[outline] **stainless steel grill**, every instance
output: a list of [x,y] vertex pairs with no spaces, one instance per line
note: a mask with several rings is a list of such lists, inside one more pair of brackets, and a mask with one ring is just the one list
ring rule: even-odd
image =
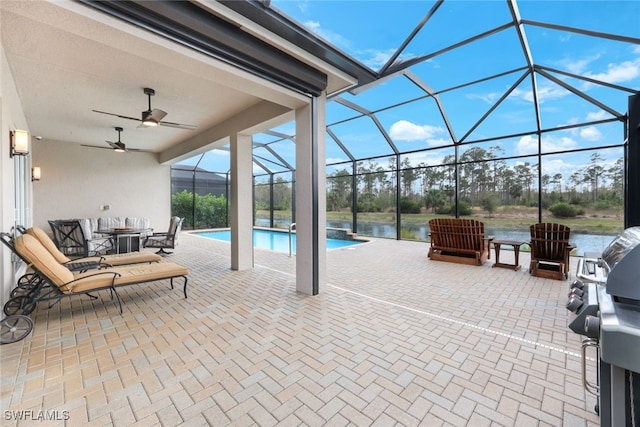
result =
[[[585,337],[582,344],[583,384],[588,391],[599,396],[596,409],[599,413],[602,426],[637,426],[640,422],[640,227],[630,227],[615,238],[601,254],[586,254],[579,262],[577,275],[579,279],[571,284],[566,308],[575,314],[569,325],[571,330]],[[596,354],[598,376],[595,382],[587,380],[587,351],[592,348]]]

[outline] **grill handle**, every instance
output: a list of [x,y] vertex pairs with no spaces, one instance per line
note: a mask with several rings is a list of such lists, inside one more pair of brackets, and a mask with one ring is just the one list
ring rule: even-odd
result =
[[594,347],[596,352],[596,360],[599,360],[599,345],[596,339],[589,338],[582,341],[581,351],[582,361],[582,378],[583,386],[585,390],[594,395],[599,397],[599,380],[595,385],[589,382],[587,378],[586,372],[587,368],[587,359],[586,355],[588,347]]

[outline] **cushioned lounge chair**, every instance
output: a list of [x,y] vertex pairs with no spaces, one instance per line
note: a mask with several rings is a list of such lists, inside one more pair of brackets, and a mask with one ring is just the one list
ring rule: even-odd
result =
[[[141,264],[75,273],[57,261],[49,251],[34,237],[28,234],[16,236],[13,242],[16,253],[23,259],[41,280],[28,294],[13,298],[5,304],[5,314],[28,315],[40,301],[56,301],[66,297],[109,289],[115,295],[122,314],[122,301],[116,289],[124,286],[169,279],[173,290],[173,279],[182,278],[184,282],[183,290],[185,298],[187,298],[188,269],[177,264],[169,262],[146,264]],[[6,307],[8,303],[14,310],[8,314]]]
[[133,264],[158,262],[162,260],[161,256],[150,252],[134,252],[122,254],[105,255],[71,260],[59,250],[51,238],[40,227],[30,227],[24,232],[34,237],[48,250],[59,263],[64,265],[72,271],[82,270],[86,270],[91,268],[119,266]]

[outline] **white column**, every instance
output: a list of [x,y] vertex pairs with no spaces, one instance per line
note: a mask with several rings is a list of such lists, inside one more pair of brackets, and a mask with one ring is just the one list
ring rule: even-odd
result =
[[298,292],[314,295],[324,291],[326,277],[326,193],[325,142],[326,120],[325,116],[326,94],[315,98],[306,107],[296,110],[296,228],[297,232],[296,245],[296,288]]
[[252,138],[248,135],[239,134],[230,136],[231,190],[230,194],[231,210],[231,270],[244,270],[253,268],[254,264],[253,253],[253,209]]

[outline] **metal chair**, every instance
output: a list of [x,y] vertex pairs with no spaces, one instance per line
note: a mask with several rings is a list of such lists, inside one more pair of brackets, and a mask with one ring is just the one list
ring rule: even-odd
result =
[[86,236],[90,231],[82,227],[82,220],[73,219],[71,220],[50,220],[48,221],[53,233],[54,241],[59,250],[65,255],[73,257],[86,257],[98,255],[105,253],[114,247],[112,238],[106,237],[98,237]]
[[173,249],[177,246],[178,238],[184,219],[177,216],[173,216],[170,221],[169,227],[167,232],[154,233],[146,238],[144,245],[145,248],[158,248],[160,249],[155,253],[163,255],[172,254],[164,249]]

